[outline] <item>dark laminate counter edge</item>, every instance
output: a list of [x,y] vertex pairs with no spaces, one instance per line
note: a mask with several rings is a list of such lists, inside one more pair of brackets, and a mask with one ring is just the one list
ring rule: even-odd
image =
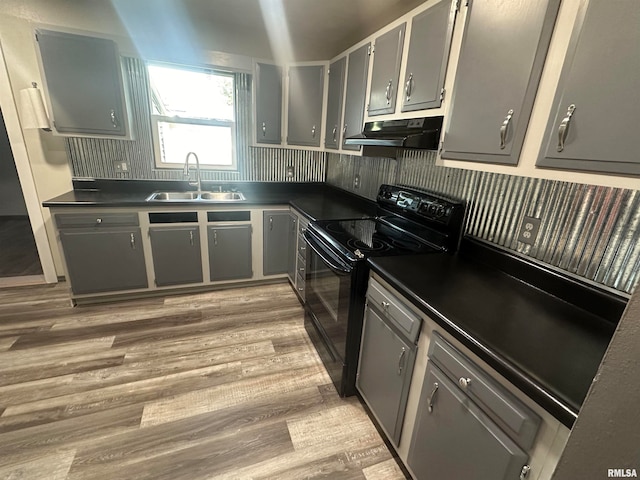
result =
[[566,426],[571,428],[577,417],[578,411],[568,405],[551,392],[534,381],[530,377],[483,344],[436,309],[427,301],[405,287],[402,280],[397,278],[389,272],[370,262],[371,269],[382,276],[388,283],[396,289],[412,303],[421,310],[492,367]]

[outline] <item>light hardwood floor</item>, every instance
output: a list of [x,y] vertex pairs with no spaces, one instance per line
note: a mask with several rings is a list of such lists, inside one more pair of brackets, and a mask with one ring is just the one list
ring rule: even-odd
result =
[[71,308],[65,285],[10,288],[0,290],[0,479],[150,479],[157,480],[218,479],[301,479],[310,478],[386,480],[405,479],[356,397],[339,398],[303,327],[303,310],[287,283],[272,285]]

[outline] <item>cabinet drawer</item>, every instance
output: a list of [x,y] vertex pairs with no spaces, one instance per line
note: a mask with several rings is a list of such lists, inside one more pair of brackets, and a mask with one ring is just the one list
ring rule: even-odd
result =
[[470,398],[483,407],[486,413],[495,421],[523,448],[527,449],[532,446],[540,423],[540,418],[532,411],[472,362],[435,332],[430,343],[428,355]]
[[299,236],[302,236],[306,230],[309,222],[305,220],[301,217],[299,215],[298,220],[298,232]]
[[303,301],[304,301],[305,297],[305,279],[303,274],[302,276],[298,273],[296,280],[296,289],[298,294]]
[[88,213],[76,214],[56,214],[55,217],[56,224],[59,229],[68,228],[119,226],[139,226],[138,213],[103,213],[97,212],[89,214]]
[[409,341],[415,342],[418,336],[421,325],[421,318],[405,307],[400,300],[389,292],[380,284],[375,280],[371,279],[369,285],[367,296],[369,303],[382,313],[407,337]]
[[298,254],[303,260],[306,259],[307,242],[306,241],[302,235],[299,235],[298,238],[298,244],[297,242],[298,248]]

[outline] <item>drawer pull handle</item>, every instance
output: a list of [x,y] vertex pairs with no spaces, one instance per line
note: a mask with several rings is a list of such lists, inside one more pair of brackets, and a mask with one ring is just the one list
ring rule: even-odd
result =
[[262,122],[262,132],[264,138],[266,135],[266,122]]
[[390,105],[392,96],[393,85],[393,81],[390,79],[387,85],[385,92],[385,96],[387,105]]
[[336,143],[337,137],[337,125],[335,125],[332,131],[332,139],[333,143]]
[[390,305],[390,303],[385,301],[381,301],[381,305],[383,309],[385,312],[389,310],[388,309]]
[[136,248],[136,244],[135,237],[133,233],[131,233],[130,236],[130,244],[132,249],[134,249]]
[[305,268],[304,267],[300,267],[299,270],[300,272],[304,272],[305,270]]
[[560,152],[564,151],[565,142],[567,135],[570,122],[576,108],[575,104],[571,104],[568,108],[565,118],[561,122],[558,131],[558,140],[557,151]]
[[403,359],[406,353],[406,351],[405,347],[402,347],[402,350],[399,356],[398,363],[398,369],[397,374],[400,375],[402,374],[403,366]]
[[96,221],[97,224],[101,224],[102,222],[102,218],[97,218]]
[[413,84],[413,75],[411,72],[406,83],[405,91],[406,95],[406,100],[409,101],[411,97]]
[[302,251],[306,251],[306,247],[305,246],[301,246],[300,249]]
[[528,476],[531,470],[531,467],[528,465],[524,465],[519,476],[519,478],[520,480],[524,480],[529,477]]
[[306,231],[307,229],[303,227],[303,228],[300,229],[301,233],[307,232]]
[[189,232],[190,238],[190,244],[193,248],[194,244],[194,238],[193,231],[191,231]]
[[513,109],[510,109],[507,114],[500,128],[500,149],[505,149],[506,145],[506,140],[508,128],[514,113]]
[[114,128],[118,128],[119,126],[119,122],[114,109],[111,109],[110,112],[110,118],[112,125]]
[[217,246],[218,244],[217,234],[217,230],[215,230],[213,231],[214,237],[214,246]]
[[273,218],[271,215],[269,218],[269,230],[272,231],[273,229]]
[[471,378],[460,377],[459,381],[458,382],[461,388],[465,389],[469,387],[470,386],[472,381]]
[[428,404],[428,409],[429,413],[433,413],[433,403],[435,399],[435,396],[438,390],[439,386],[438,382],[434,382],[434,387],[430,395],[427,400]]

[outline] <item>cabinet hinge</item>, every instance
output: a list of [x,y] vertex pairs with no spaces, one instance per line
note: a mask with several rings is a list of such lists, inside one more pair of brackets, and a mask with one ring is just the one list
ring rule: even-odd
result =
[[460,11],[461,2],[460,0],[456,0],[455,5],[455,11],[458,12]]
[[438,154],[441,155],[443,150],[443,141],[441,141],[439,145]]
[[445,97],[445,94],[446,90],[447,89],[443,88],[441,90],[440,96],[440,100],[443,101]]
[[370,56],[372,53],[372,49],[371,45],[369,45],[367,50],[367,54]]
[[366,110],[368,111],[366,112],[370,111],[370,104],[367,104]]
[[39,38],[37,33],[36,32],[35,37],[36,41],[39,42]]
[[473,0],[466,0],[466,4],[464,4],[468,7],[471,5],[472,1]]

